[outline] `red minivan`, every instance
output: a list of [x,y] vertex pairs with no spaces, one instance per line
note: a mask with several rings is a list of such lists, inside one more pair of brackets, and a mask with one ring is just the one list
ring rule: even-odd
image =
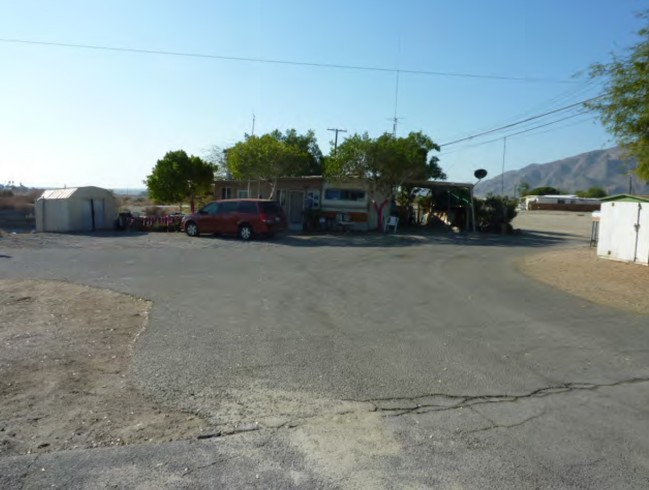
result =
[[282,208],[277,201],[258,199],[231,199],[211,202],[195,213],[184,217],[181,223],[181,228],[190,236],[198,236],[202,234],[219,234],[236,235],[245,240],[249,240],[256,235],[272,236],[274,233],[286,230],[287,222]]

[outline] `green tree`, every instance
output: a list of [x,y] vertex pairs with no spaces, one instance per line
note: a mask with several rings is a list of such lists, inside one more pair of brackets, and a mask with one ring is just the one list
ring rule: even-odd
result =
[[576,194],[577,196],[587,198],[602,198],[608,196],[607,191],[600,187],[592,187],[585,191],[577,191]]
[[529,192],[531,188],[530,184],[524,181],[519,184],[518,189],[520,197],[521,196],[529,195]]
[[529,190],[526,195],[560,195],[561,191],[558,189],[553,187],[547,186],[541,186],[543,187],[539,187]]
[[382,193],[386,198],[380,203],[373,199],[372,204],[377,212],[380,228],[382,224],[383,208],[394,198],[399,191],[405,191],[411,200],[411,189],[405,189],[408,180],[446,179],[446,175],[439,165],[439,158],[434,155],[429,156],[430,151],[439,151],[440,147],[428,136],[420,132],[412,132],[406,137],[399,137],[386,133],[376,138],[371,138],[367,133],[352,135],[339,145],[335,155],[331,155],[325,162],[325,174],[333,179],[350,178],[360,178],[369,182],[372,194]]
[[511,233],[513,229],[510,222],[516,217],[517,211],[518,201],[509,197],[497,196],[490,194],[484,199],[475,199],[474,202],[476,220],[480,231],[503,233],[501,232]]
[[317,142],[314,131],[310,130],[304,134],[300,134],[294,129],[289,129],[282,133],[278,130],[269,133],[276,139],[296,149],[300,152],[300,157],[294,168],[292,168],[292,174],[287,176],[323,175],[323,166],[324,156]]
[[269,197],[273,198],[279,177],[298,175],[301,167],[308,156],[295,145],[289,144],[272,134],[265,134],[261,136],[246,135],[244,141],[238,142],[227,151],[227,167],[233,178],[244,181],[251,181],[256,180],[270,182],[272,191]]
[[188,156],[186,152],[182,150],[168,152],[162,159],[158,160],[152,172],[144,181],[148,190],[150,198],[156,201],[166,203],[181,203],[189,199],[192,212],[194,212],[196,198],[207,195],[211,192],[216,169],[215,165],[204,161],[196,156]]
[[[605,64],[599,63],[593,64],[590,69],[590,78],[604,80],[604,96],[586,104],[587,107],[597,112],[603,124],[616,138],[620,146],[628,156],[634,156],[637,160],[638,164],[634,171],[640,178],[649,181],[649,22],[638,33],[640,40],[629,49],[628,56],[622,57],[614,54],[611,61]],[[640,15],[646,22],[649,17],[649,10]]]

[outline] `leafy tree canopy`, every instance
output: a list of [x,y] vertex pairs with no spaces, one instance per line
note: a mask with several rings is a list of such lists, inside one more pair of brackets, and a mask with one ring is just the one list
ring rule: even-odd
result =
[[576,195],[580,197],[591,198],[602,198],[608,196],[607,191],[600,187],[592,187],[585,191],[576,191]]
[[158,160],[151,174],[147,176],[145,181],[150,197],[156,201],[166,203],[181,203],[189,199],[193,211],[195,198],[211,193],[216,166],[203,160],[196,156],[190,156],[182,150],[168,152],[162,159]]
[[272,186],[271,199],[274,194],[276,184],[279,177],[300,175],[300,171],[304,168],[306,162],[310,157],[308,153],[297,146],[288,143],[277,136],[282,134],[278,132],[259,136],[247,135],[243,141],[237,143],[227,151],[227,166],[233,178],[240,180],[262,180],[269,181]]
[[529,183],[524,181],[520,183],[518,187],[519,195],[522,196],[528,195],[531,187]]
[[562,194],[561,190],[558,189],[553,187],[547,186],[541,186],[543,187],[538,187],[527,191],[526,195],[558,195]]
[[440,147],[428,136],[420,132],[412,132],[406,137],[396,137],[388,132],[376,138],[370,138],[368,134],[353,134],[338,146],[337,153],[326,160],[325,170],[327,175],[334,178],[364,178],[369,180],[378,188],[393,195],[400,186],[408,179],[445,179],[446,176],[439,165],[439,158],[433,155],[429,157],[430,151],[439,151]]
[[301,154],[298,162],[296,162],[295,168],[292,168],[293,174],[287,176],[300,175],[298,176],[311,175],[322,175],[324,157],[316,139],[314,131],[310,130],[304,134],[300,134],[294,129],[289,129],[282,133],[278,130],[271,132],[270,135],[289,146],[298,150]]
[[[649,22],[638,33],[640,39],[638,43],[631,47],[626,58],[614,55],[609,63],[604,64],[600,63],[593,64],[590,69],[590,79],[602,79],[604,83],[604,96],[585,105],[589,108],[599,113],[600,118],[605,127],[615,136],[619,144],[629,156],[635,156],[639,164],[634,171],[640,178],[649,181]],[[646,22],[649,18],[649,10],[640,15]]]

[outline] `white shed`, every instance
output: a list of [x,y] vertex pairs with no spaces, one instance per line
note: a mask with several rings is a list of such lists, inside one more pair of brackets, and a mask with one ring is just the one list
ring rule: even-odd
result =
[[117,209],[116,200],[111,191],[98,187],[90,186],[85,187],[45,190],[35,203],[36,232],[64,232],[87,231],[109,229],[113,227]]
[[623,194],[602,199],[597,250],[598,257],[649,265],[649,196],[638,196]]

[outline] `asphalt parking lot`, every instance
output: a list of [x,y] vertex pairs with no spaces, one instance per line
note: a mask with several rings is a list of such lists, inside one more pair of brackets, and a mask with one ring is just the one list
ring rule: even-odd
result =
[[582,245],[585,233],[544,231],[509,237],[434,234],[386,236],[354,235],[315,237],[288,236],[276,240],[245,243],[208,237],[192,239],[179,234],[62,236],[34,235],[0,241],[1,278],[64,280],[117,291],[152,300],[150,325],[137,342],[130,375],[140,391],[157,403],[204,417],[211,427],[210,439],[173,440],[163,444],[57,452],[0,459],[0,484],[4,487],[133,487],[139,485],[178,488],[578,488],[646,488],[649,484],[649,322],[646,317],[615,311],[566,294],[519,274],[512,265],[517,256],[553,246]]

